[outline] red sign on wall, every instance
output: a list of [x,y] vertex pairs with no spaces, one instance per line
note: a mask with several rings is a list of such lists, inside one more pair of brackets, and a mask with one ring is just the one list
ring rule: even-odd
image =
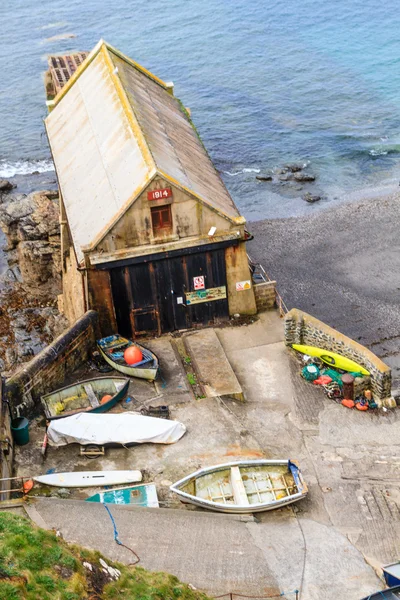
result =
[[148,195],[148,200],[155,200],[164,199],[170,197],[172,197],[172,189],[170,188],[164,188],[166,189],[161,189],[157,190],[149,191],[147,195]]
[[194,277],[193,280],[194,290],[201,290],[205,289],[205,277],[203,276],[196,276],[198,277]]

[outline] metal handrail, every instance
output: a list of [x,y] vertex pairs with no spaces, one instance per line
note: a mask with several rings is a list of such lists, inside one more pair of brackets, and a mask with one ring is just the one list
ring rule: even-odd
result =
[[[258,263],[247,253],[248,260],[250,265],[254,267],[254,272],[256,268],[261,272],[261,276],[265,282],[270,282],[275,281],[271,279],[261,263]],[[277,290],[275,285],[275,297],[278,310],[281,317],[284,317],[289,310],[284,301],[282,297]]]

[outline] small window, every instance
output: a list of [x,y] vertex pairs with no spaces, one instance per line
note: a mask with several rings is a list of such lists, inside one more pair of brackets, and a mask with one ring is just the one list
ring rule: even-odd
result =
[[172,228],[172,224],[171,205],[165,205],[163,206],[157,206],[151,208],[152,225],[154,236],[158,233],[166,233],[171,232]]

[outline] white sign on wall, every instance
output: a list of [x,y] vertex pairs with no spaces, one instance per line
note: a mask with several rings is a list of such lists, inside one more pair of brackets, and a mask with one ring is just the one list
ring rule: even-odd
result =
[[205,289],[205,277],[203,276],[198,276],[193,278],[193,282],[194,290],[196,291]]
[[242,291],[251,289],[251,281],[249,280],[245,280],[247,281],[236,282],[236,291]]

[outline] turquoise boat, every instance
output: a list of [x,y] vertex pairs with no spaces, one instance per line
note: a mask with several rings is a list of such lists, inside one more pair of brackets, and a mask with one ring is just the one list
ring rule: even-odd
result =
[[[85,380],[75,384],[61,388],[51,393],[41,397],[41,402],[47,419],[50,420],[58,419],[81,412],[100,413],[106,412],[115,406],[118,402],[124,398],[127,393],[129,385],[129,379],[120,377],[99,377],[97,378]],[[102,403],[103,396],[111,396],[107,401]]]
[[[158,359],[154,353],[137,343],[116,334],[101,339],[97,341],[97,345],[100,352],[105,361],[116,370],[130,376],[144,379],[152,381],[157,377],[159,366]],[[142,353],[143,358],[140,362],[130,365],[124,360],[124,351],[131,346],[137,346]]]
[[125,505],[132,505],[144,507],[159,507],[158,499],[155,484],[151,483],[103,491],[93,495],[86,499],[86,502],[92,502]]

